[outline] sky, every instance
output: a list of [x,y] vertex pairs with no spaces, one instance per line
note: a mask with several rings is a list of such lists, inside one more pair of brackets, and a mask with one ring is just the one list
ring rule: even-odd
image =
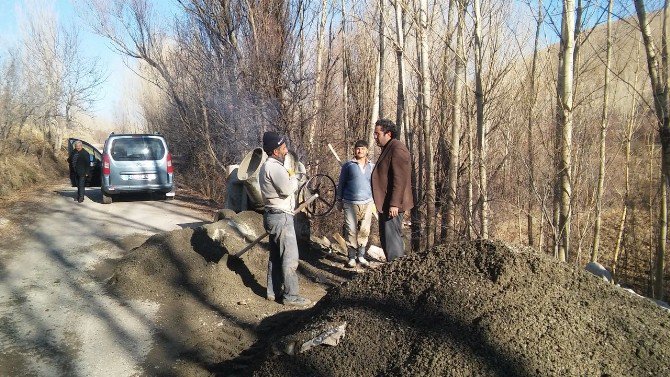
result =
[[[52,8],[58,19],[59,25],[75,25],[80,31],[82,50],[87,57],[99,57],[102,70],[108,75],[106,82],[101,85],[99,100],[92,110],[95,116],[105,121],[112,121],[117,110],[117,104],[121,103],[123,92],[123,86],[128,83],[133,74],[125,65],[121,56],[110,48],[110,44],[102,37],[95,34],[80,15],[73,0],[0,0],[0,51],[4,51],[8,48],[17,44],[20,38],[20,33],[18,29],[20,15],[32,3],[37,3],[43,6]],[[159,14],[168,16],[179,9],[176,0],[158,0],[154,2]]]
[[[78,13],[74,0],[0,0],[0,54],[19,41],[18,20],[20,16],[31,3],[36,3],[46,7],[51,7],[58,18],[59,24],[76,25],[80,30],[81,43],[86,55],[99,57],[102,68],[109,76],[107,80],[100,88],[100,99],[93,110],[96,117],[112,121],[118,109],[118,104],[123,102],[124,86],[133,81],[133,73],[126,67],[122,58],[119,54],[111,49],[109,43],[102,37],[95,35],[85,21]],[[169,17],[173,14],[180,11],[176,0],[152,0],[153,5],[160,15],[164,17]],[[556,0],[543,0],[543,4],[549,11],[549,17],[555,22],[554,28],[560,27],[560,2]],[[544,36],[551,44],[558,39],[557,30],[547,25]],[[537,6],[537,0],[512,0],[518,3],[520,10],[529,11],[528,5],[523,5],[529,2],[533,8]],[[648,8],[658,7],[659,0],[647,0]],[[602,10],[594,7],[593,14],[601,14]],[[621,14],[629,14],[632,6],[628,4],[628,12],[622,10]],[[606,4],[605,0],[600,0],[601,4]],[[530,17],[529,13],[524,17]]]

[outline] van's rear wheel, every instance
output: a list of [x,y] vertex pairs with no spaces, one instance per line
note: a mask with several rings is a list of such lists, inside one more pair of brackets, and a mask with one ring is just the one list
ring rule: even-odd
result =
[[103,191],[102,196],[102,200],[103,204],[111,204],[112,202],[112,198],[111,196],[106,194]]

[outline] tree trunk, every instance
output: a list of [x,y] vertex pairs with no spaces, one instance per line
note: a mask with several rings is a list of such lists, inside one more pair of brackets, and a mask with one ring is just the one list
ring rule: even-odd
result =
[[558,259],[566,262],[570,249],[571,201],[572,191],[571,182],[573,107],[573,81],[574,39],[575,17],[574,0],[563,0],[563,8],[561,45],[562,61],[559,68],[558,83],[558,98],[557,125],[560,137],[558,141],[559,147],[559,156],[557,176],[559,193],[558,240]]
[[429,66],[428,35],[429,31],[428,24],[428,0],[420,0],[420,52],[421,56],[420,65],[420,76],[422,95],[421,114],[422,112],[422,126],[425,152],[424,153],[425,163],[426,193],[425,191],[426,208],[427,248],[431,248],[434,243],[436,230],[435,189],[434,151],[433,150],[432,135],[431,88],[431,78]]
[[475,56],[475,83],[476,87],[475,91],[477,118],[477,136],[478,158],[479,190],[479,205],[480,237],[483,239],[488,239],[489,208],[487,190],[487,169],[486,165],[487,151],[487,125],[484,112],[484,98],[482,77],[483,63],[483,53],[481,23],[480,4],[480,0],[474,0],[475,34],[474,33]]
[[[631,112],[626,126],[625,152],[624,181],[625,186],[624,191],[622,212],[620,218],[617,237],[614,252],[612,267],[612,275],[615,280],[616,278],[616,269],[619,255],[623,245],[623,239],[628,213],[630,190],[630,175],[631,143],[633,134],[633,130],[635,111],[637,107],[636,95],[637,87],[637,71],[636,69],[633,89],[631,92]],[[649,157],[651,161],[653,155]]]
[[341,13],[342,21],[341,19],[342,35],[342,87],[343,125],[345,136],[345,140],[347,148],[346,150],[349,151],[352,139],[356,137],[350,136],[351,131],[349,126],[348,111],[348,95],[349,73],[349,64],[347,50],[346,14],[345,1],[341,0]]
[[448,115],[449,111],[448,107],[451,97],[448,92],[449,88],[448,84],[450,72],[448,68],[451,54],[448,52],[453,51],[452,42],[453,34],[454,6],[457,0],[449,0],[449,4],[447,14],[447,26],[445,34],[445,47],[443,55],[442,83],[441,87],[442,105],[440,108],[440,121],[441,127],[439,141],[440,168],[442,174],[440,178],[440,200],[441,204],[440,209],[441,220],[440,225],[440,239],[443,243],[448,240],[449,234],[447,223],[447,219],[449,215],[447,206],[449,185],[449,169],[448,128]]
[[477,231],[475,227],[475,210],[476,206],[474,193],[475,181],[475,137],[475,129],[473,120],[472,106],[469,102],[469,96],[464,97],[464,109],[468,109],[465,113],[465,133],[467,144],[465,149],[467,157],[465,158],[467,171],[466,188],[466,208],[464,208],[465,214],[465,232],[467,239],[474,240],[477,236]]
[[384,65],[385,43],[386,45],[385,36],[385,22],[386,24],[385,15],[386,9],[385,4],[386,0],[379,0],[379,87],[380,89],[378,94],[379,96],[378,100],[379,102],[379,111],[380,117],[385,117],[383,96],[384,82],[383,69]]
[[601,117],[600,138],[600,149],[599,154],[600,156],[599,171],[596,198],[595,217],[592,248],[590,262],[597,262],[599,250],[602,210],[602,199],[604,187],[605,166],[606,158],[606,134],[608,125],[609,85],[612,48],[612,38],[611,33],[612,19],[612,10],[613,0],[609,0],[608,5],[608,12],[606,38],[606,61],[604,78],[603,97],[603,105]]
[[[670,120],[668,112],[668,104],[667,59],[663,59],[664,66],[658,60],[658,53],[652,38],[651,30],[647,21],[646,12],[643,0],[635,0],[634,2],[647,57],[647,65],[653,96],[661,143],[661,162],[662,192],[667,193],[668,176],[670,178]],[[665,248],[665,237],[667,233],[667,206],[664,193],[660,209],[658,227],[658,243],[656,253],[656,275],[654,292],[657,299],[662,299],[663,293],[664,260]],[[666,23],[668,8],[668,0],[664,4],[664,12],[663,33],[667,32]],[[667,43],[664,43],[662,54],[667,57]]]
[[658,235],[658,239],[656,247],[654,289],[654,297],[659,300],[664,300],[664,273],[665,263],[664,259],[667,236],[667,228],[668,224],[667,219],[667,197],[668,175],[667,177],[664,172],[661,175],[661,190],[659,211],[658,218],[658,223],[659,230]]
[[403,9],[405,5],[403,0],[395,0],[396,40],[396,54],[398,70],[397,102],[396,117],[396,124],[399,130],[403,130],[405,127],[405,116],[406,112],[405,95],[405,73],[404,54],[405,42],[404,38],[405,26]]
[[380,69],[379,56],[377,56],[377,63],[375,67],[375,77],[373,94],[372,103],[372,109],[371,114],[370,125],[368,135],[368,145],[370,146],[371,156],[372,158],[373,145],[375,145],[374,138],[374,132],[375,124],[379,118],[379,103],[380,81]]
[[463,42],[465,26],[466,8],[463,0],[457,0],[457,10],[458,16],[456,36],[456,47],[454,76],[453,109],[453,125],[451,130],[448,169],[448,183],[446,204],[447,208],[445,221],[449,240],[455,240],[456,230],[456,212],[455,208],[458,186],[458,173],[459,163],[460,141],[462,122],[461,112],[462,106],[462,94],[465,76],[465,61],[464,42]]
[[535,164],[534,153],[534,134],[533,130],[534,116],[533,110],[537,99],[536,77],[540,32],[543,21],[543,17],[542,0],[538,0],[538,15],[535,34],[533,54],[530,77],[530,102],[528,106],[527,144],[528,164],[529,173],[528,174],[528,195],[527,228],[527,237],[529,246],[534,246],[534,224],[533,215],[535,198],[534,200],[535,175],[534,170]]
[[322,0],[321,14],[319,28],[318,29],[315,72],[314,92],[312,118],[309,129],[308,136],[308,145],[312,148],[313,143],[315,136],[317,123],[319,123],[321,108],[322,92],[321,88],[323,79],[322,74],[324,42],[325,29],[327,17],[327,8],[328,0]]
[[[305,38],[304,27],[305,21],[304,19],[305,5],[301,3],[298,10],[299,14],[299,23],[298,50],[298,81],[302,84],[305,80]],[[300,127],[300,139],[303,143],[306,139],[306,136],[309,131],[305,130],[304,103],[301,101],[298,105],[298,116]]]

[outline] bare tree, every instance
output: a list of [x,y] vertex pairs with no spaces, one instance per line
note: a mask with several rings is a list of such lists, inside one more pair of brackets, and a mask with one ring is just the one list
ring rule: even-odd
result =
[[384,86],[385,88],[383,70],[384,72],[385,58],[386,32],[385,33],[386,23],[386,4],[387,0],[379,0],[378,4],[379,6],[379,90],[378,96],[379,110],[379,116],[385,116],[384,100],[383,93]]
[[559,260],[566,261],[570,248],[571,197],[572,197],[571,177],[573,109],[573,76],[575,9],[573,0],[563,0],[561,44],[561,52],[557,91],[558,102],[557,111],[557,144],[559,148],[557,152],[558,161],[557,168],[557,181],[556,185],[558,198],[558,235],[557,240]]
[[[341,0],[341,6],[342,50],[342,104],[344,136],[346,141],[350,141],[353,137],[350,138],[348,134],[350,132],[349,121],[349,115],[348,111],[349,105],[349,95],[348,91],[349,85],[349,68],[350,64],[349,60],[349,56],[347,52],[348,47],[347,38],[346,18],[347,16],[345,4],[345,0]],[[350,148],[351,142],[347,142],[347,152]]]
[[609,85],[611,64],[612,52],[612,37],[611,33],[612,25],[612,10],[613,0],[609,0],[608,5],[606,48],[606,56],[603,91],[603,101],[600,132],[600,158],[598,180],[596,196],[595,217],[591,255],[590,262],[597,262],[600,242],[600,237],[602,210],[602,199],[604,187],[604,183],[606,156],[606,137],[609,119]]
[[446,210],[446,218],[442,220],[445,221],[448,234],[448,239],[454,239],[456,234],[456,200],[458,188],[458,169],[460,165],[459,161],[460,145],[462,122],[461,110],[463,106],[462,95],[465,77],[465,68],[466,64],[464,44],[465,20],[467,9],[467,5],[466,0],[456,0],[457,8],[457,15],[456,48],[455,58],[453,100],[453,124],[451,130],[448,166],[449,182],[447,191]]
[[484,111],[484,90],[482,82],[483,68],[483,54],[480,0],[474,0],[474,19],[475,29],[474,33],[475,57],[475,89],[477,124],[478,169],[479,179],[479,207],[480,235],[482,239],[487,239],[489,236],[488,224],[489,220],[489,204],[487,192],[488,189],[486,159],[487,159],[487,135],[488,129],[485,118]]
[[406,4],[404,0],[395,0],[393,4],[395,9],[396,39],[395,45],[398,74],[397,97],[396,124],[400,130],[404,129],[406,121],[406,92],[405,63],[404,58],[405,40],[404,35],[406,31],[405,28],[405,11]]
[[431,76],[429,67],[428,40],[429,29],[428,22],[428,4],[427,0],[420,0],[420,20],[419,24],[420,48],[420,69],[421,97],[422,127],[424,140],[426,175],[426,209],[427,247],[433,247],[436,232],[435,187],[436,186],[435,179],[434,156],[432,139],[431,86]]
[[31,89],[39,99],[38,121],[45,136],[49,139],[54,150],[60,149],[64,132],[74,126],[75,116],[78,112],[89,110],[98,98],[97,88],[104,80],[97,59],[87,57],[82,53],[78,28],[59,25],[54,10],[36,3],[30,3],[21,25],[22,32],[23,66],[26,71],[26,80]]
[[529,96],[530,100],[527,109],[528,113],[527,134],[528,182],[528,191],[527,234],[529,247],[534,245],[534,224],[533,215],[534,211],[535,173],[535,149],[534,126],[535,120],[533,111],[537,101],[537,92],[536,81],[540,32],[543,21],[543,9],[542,0],[538,1],[535,35],[529,83]]
[[[670,174],[670,120],[668,100],[668,67],[667,60],[658,61],[658,51],[652,37],[650,26],[647,20],[645,5],[643,0],[635,0],[634,2],[644,46],[646,51],[648,72],[651,84],[662,149],[661,172],[662,170],[661,197],[662,201],[659,210],[658,239],[656,254],[656,270],[654,294],[656,298],[663,299],[664,289],[664,261],[667,231],[667,210],[666,195]],[[664,27],[663,34],[668,33],[665,29],[668,9],[668,1],[666,0],[663,7]],[[668,56],[668,48],[665,42],[661,52],[662,56]]]
[[317,33],[317,38],[318,42],[316,48],[315,78],[314,85],[313,110],[313,118],[310,124],[308,135],[308,142],[310,146],[313,144],[314,140],[316,125],[319,119],[321,110],[322,92],[323,68],[324,39],[327,16],[327,12],[328,0],[322,0],[320,14],[320,21]]

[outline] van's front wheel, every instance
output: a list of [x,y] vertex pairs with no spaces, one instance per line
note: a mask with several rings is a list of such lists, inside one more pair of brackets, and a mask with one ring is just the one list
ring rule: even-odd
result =
[[102,194],[102,200],[103,204],[111,204],[112,202],[112,198],[111,196],[106,194],[103,191]]

